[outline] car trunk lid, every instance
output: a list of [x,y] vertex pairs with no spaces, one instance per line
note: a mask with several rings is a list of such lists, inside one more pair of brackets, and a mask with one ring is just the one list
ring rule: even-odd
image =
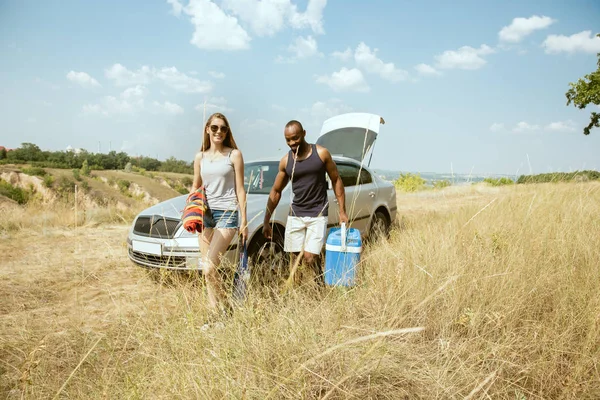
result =
[[374,143],[379,133],[380,125],[386,123],[379,115],[367,113],[346,113],[331,118],[324,121],[319,137],[316,143],[328,149],[332,155],[348,157],[362,163],[373,150]]

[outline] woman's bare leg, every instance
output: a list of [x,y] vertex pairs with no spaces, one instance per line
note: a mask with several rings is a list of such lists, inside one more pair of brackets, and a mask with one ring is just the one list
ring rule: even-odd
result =
[[237,232],[237,229],[211,229],[211,239],[203,256],[203,272],[206,279],[208,296],[211,308],[215,310],[221,305],[225,299],[225,294],[218,270],[221,260],[221,258]]

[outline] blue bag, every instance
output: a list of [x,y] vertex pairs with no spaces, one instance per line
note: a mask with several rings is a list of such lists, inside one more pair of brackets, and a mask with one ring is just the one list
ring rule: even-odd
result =
[[233,299],[237,301],[241,301],[245,300],[248,282],[250,277],[250,273],[248,263],[248,255],[246,242],[244,241],[242,250],[240,251],[240,255],[237,270],[234,277],[233,288]]

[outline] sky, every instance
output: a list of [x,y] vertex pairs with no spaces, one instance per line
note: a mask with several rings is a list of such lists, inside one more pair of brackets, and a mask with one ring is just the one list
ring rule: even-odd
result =
[[582,131],[596,105],[580,110],[566,104],[565,93],[571,83],[596,69],[597,54],[600,50],[600,0],[550,1],[419,1],[171,0],[142,1],[0,0],[0,144],[12,149],[27,141],[47,150],[63,150],[70,146],[94,152],[124,151],[133,156],[192,160],[200,146],[204,116],[218,111],[226,115],[245,160],[283,155],[287,151],[282,130],[291,118],[303,122],[309,142],[315,142],[325,119],[347,112],[367,112],[382,116],[385,120],[375,145],[370,167],[400,171],[487,174],[525,174],[600,168],[600,129],[585,137]]

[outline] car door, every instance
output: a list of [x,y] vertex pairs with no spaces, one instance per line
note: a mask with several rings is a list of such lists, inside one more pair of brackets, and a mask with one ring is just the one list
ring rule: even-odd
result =
[[[377,187],[370,173],[358,165],[338,161],[337,166],[339,174],[345,189],[345,206],[349,221],[349,225],[360,230],[362,235],[366,235],[375,206],[375,200],[377,196]],[[334,193],[333,195],[333,202],[336,215],[338,219],[339,208]],[[330,212],[334,210],[330,206]]]

